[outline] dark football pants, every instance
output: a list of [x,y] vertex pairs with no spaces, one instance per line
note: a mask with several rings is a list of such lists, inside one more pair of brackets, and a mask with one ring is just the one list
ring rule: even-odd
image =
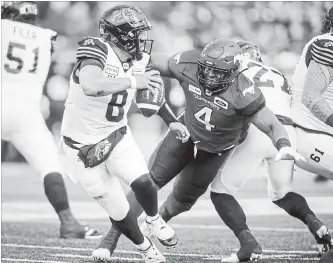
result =
[[194,145],[191,139],[186,144],[177,139],[173,133],[168,133],[157,149],[151,157],[151,167],[150,172],[153,180],[160,189],[175,177],[184,169],[184,170],[177,178],[174,184],[172,192],[169,195],[165,204],[167,210],[171,216],[175,216],[183,212],[190,210],[200,196],[205,193],[209,185],[215,177],[219,169],[229,155],[230,151],[228,151],[220,155],[202,151],[198,151],[196,158],[194,158]]

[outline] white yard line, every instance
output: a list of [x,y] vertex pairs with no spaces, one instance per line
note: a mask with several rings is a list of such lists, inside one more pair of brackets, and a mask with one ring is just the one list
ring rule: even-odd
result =
[[30,262],[47,263],[71,263],[67,261],[61,261],[45,260],[36,260],[26,259],[10,258],[1,258],[1,261],[5,261],[20,262]]
[[[172,223],[169,225],[176,229],[193,229],[198,230],[196,229],[205,230],[230,230],[227,226],[217,225],[213,225],[193,224],[172,224]],[[290,232],[305,233],[310,231],[306,228],[283,228],[265,227],[251,227],[252,232],[253,231],[274,232]]]
[[[80,248],[74,247],[64,247],[48,246],[32,245],[14,244],[10,244],[4,243],[0,246],[7,247],[38,249],[58,250],[67,251],[80,251],[91,252],[91,249]],[[282,257],[280,256],[287,257],[287,256],[292,257],[292,256],[296,257],[302,254],[317,254],[317,251],[295,250],[275,250],[269,249],[271,250],[264,250],[263,253],[276,253],[281,255],[266,255],[263,257]],[[221,259],[221,255],[214,255],[195,253],[172,253],[164,252],[163,254],[167,256],[189,257],[212,258],[217,258]],[[140,255],[140,253],[136,251],[124,250],[115,250],[115,253],[127,254]],[[72,254],[59,254],[59,256],[66,255],[74,255]],[[90,256],[76,255],[83,257],[88,257]],[[234,251],[237,249],[233,249]]]

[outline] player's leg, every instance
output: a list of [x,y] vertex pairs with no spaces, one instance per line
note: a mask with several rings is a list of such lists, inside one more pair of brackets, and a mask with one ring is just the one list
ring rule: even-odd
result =
[[279,161],[281,162],[271,163],[268,165],[269,169],[269,173],[268,188],[269,196],[274,204],[285,210],[288,214],[300,220],[307,225],[310,231],[314,236],[318,244],[319,253],[323,253],[332,248],[332,240],[327,227],[316,216],[309,206],[305,198],[301,195],[292,191],[292,187],[293,161]]
[[231,150],[227,151],[220,155],[206,152],[199,150],[194,160],[192,160],[191,165],[193,170],[187,173],[181,174],[179,178],[175,183],[172,191],[169,195],[167,199],[161,207],[160,212],[163,218],[167,221],[171,220],[175,216],[183,212],[190,210],[191,208],[196,202],[201,195],[205,193],[208,187],[216,175],[218,170],[230,154]]
[[[193,143],[190,141],[183,144],[171,133],[167,133],[166,135],[156,148],[149,160],[150,173],[157,189],[161,188],[173,179],[193,157]],[[111,228],[97,248],[107,248],[110,252],[112,254],[116,246],[121,233],[119,230],[112,226]],[[137,217],[141,214],[143,210],[141,206],[136,200],[134,192],[130,191],[127,195],[128,201],[133,212]],[[174,244],[172,241],[170,247]]]
[[[85,168],[82,162],[77,162],[77,150],[70,147],[62,142],[61,145],[66,156],[73,164],[78,172],[76,178],[81,184],[90,197],[94,199],[108,214],[113,226],[123,233],[128,238],[134,243],[140,252],[144,257],[147,253],[152,257],[156,258],[157,262],[163,262],[164,258],[162,254],[161,255],[150,240],[144,237],[139,228],[137,220],[131,211],[124,192],[117,177],[109,173],[108,169],[104,163],[92,168]],[[102,260],[109,260],[111,255],[107,249],[100,249],[96,251],[93,251],[92,255],[95,259]]]
[[307,162],[300,161],[296,162],[296,165],[305,170],[315,174],[319,174],[333,180],[333,136],[307,131],[297,127],[296,129],[297,139],[297,151],[301,153],[305,157]]
[[211,199],[217,212],[225,224],[232,230],[239,241],[241,246],[237,253],[223,260],[238,261],[248,261],[251,257],[254,259],[260,257],[262,250],[255,238],[250,231],[246,221],[246,217],[243,210],[234,196],[259,168],[267,154],[268,149],[272,144],[269,138],[255,127],[251,124],[246,140],[236,148],[221,168],[211,185]]
[[[125,181],[130,186],[134,193],[137,200],[147,214],[146,221],[151,230],[158,238],[163,245],[168,247],[171,241],[177,241],[174,231],[170,228],[158,214],[157,194],[157,190],[153,181],[149,173],[143,156],[129,131],[120,142],[111,154],[109,158],[106,162],[107,167],[114,174]],[[131,163],[131,165],[127,164]]]
[[[271,161],[268,160],[268,194],[273,203],[285,210],[290,215],[300,220],[307,225],[309,229],[316,239],[318,244],[324,244],[320,248],[321,252],[327,250],[331,242],[331,238],[326,227],[315,215],[309,207],[305,198],[301,195],[292,191],[292,186],[294,162],[286,160],[277,162],[273,162],[277,150],[272,148]],[[294,128],[290,126],[286,126],[290,139],[295,149],[296,135]]]
[[60,233],[60,237],[65,238],[80,238],[93,239],[100,238],[103,236],[95,230],[80,224],[73,215],[70,208],[66,189],[62,174],[58,156],[58,150],[54,141],[51,133],[46,126],[44,121],[40,113],[36,111],[35,114],[31,114],[29,125],[21,127],[19,126],[11,136],[11,141],[14,145],[22,154],[35,171],[40,174],[43,182],[45,193],[50,203],[58,215],[61,222]]

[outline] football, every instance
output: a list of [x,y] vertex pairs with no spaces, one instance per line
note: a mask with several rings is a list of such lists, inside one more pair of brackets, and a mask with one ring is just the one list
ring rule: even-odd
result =
[[136,95],[136,103],[142,115],[148,118],[157,113],[164,101],[165,92],[164,85],[162,85],[158,88],[153,89],[155,90],[154,94],[149,90],[147,89],[137,90]]

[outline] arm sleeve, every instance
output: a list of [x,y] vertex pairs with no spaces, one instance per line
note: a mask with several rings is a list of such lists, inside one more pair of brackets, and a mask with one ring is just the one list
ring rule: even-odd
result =
[[88,38],[83,38],[79,43],[79,48],[77,49],[76,56],[78,62],[82,63],[82,61],[86,60],[86,62],[84,62],[84,65],[88,65],[87,63],[91,62],[94,60],[98,62],[92,64],[99,66],[103,69],[106,63],[107,57],[107,48],[104,43],[99,40],[100,39],[86,37]]
[[315,61],[319,64],[320,64],[328,66],[333,67],[333,41],[328,39],[317,39],[310,45],[308,51],[306,55],[306,61],[307,67],[313,59]]

